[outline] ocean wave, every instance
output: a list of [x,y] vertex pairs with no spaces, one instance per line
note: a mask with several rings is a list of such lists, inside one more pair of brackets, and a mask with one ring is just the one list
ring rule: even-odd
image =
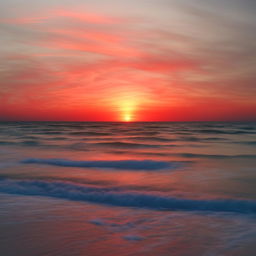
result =
[[160,133],[157,131],[148,131],[144,129],[138,129],[140,130],[135,129],[132,129],[128,130],[122,132],[128,134],[126,135],[141,136],[156,136]]
[[12,141],[0,141],[0,145],[2,145],[6,146],[7,144],[7,146],[12,145],[16,145],[16,143]]
[[93,143],[94,145],[110,147],[123,148],[158,148],[164,145],[147,144],[138,143],[124,142],[100,142],[98,143]]
[[216,141],[220,142],[221,141],[225,142],[229,139],[226,138],[214,137],[201,138],[203,137],[190,136],[186,135],[188,136],[184,136],[178,137],[178,140],[182,141],[195,142],[211,142]]
[[94,131],[96,132],[88,131],[80,131],[82,132],[78,131],[80,132],[70,132],[69,135],[82,136],[109,136],[113,134],[106,132],[102,132]]
[[173,142],[175,141],[176,143],[177,139],[168,138],[153,136],[132,136],[130,137],[125,137],[128,139],[138,141],[150,141],[165,142]]
[[39,141],[35,140],[26,140],[22,141],[15,141],[17,142],[11,141],[0,141],[0,145],[7,146],[16,146],[14,145],[21,146],[37,146],[41,145]]
[[112,191],[109,189],[94,187],[88,187],[71,183],[58,181],[56,182],[33,180],[20,180],[0,179],[0,192],[3,193],[36,196],[44,196],[71,200],[105,204],[116,206],[129,207],[146,208],[156,210],[185,211],[201,211],[247,213],[256,214],[256,200],[251,200],[225,199],[203,200],[187,199],[174,197],[164,196],[156,194],[149,194],[133,192],[128,192]]
[[239,144],[252,146],[256,146],[256,141],[242,141],[238,142],[240,141],[236,141],[232,143],[237,144]]
[[179,162],[169,162],[150,160],[127,160],[105,161],[100,161],[102,160],[94,161],[78,161],[62,159],[49,159],[29,158],[31,159],[26,159],[22,161],[22,163],[29,164],[43,164],[59,166],[68,167],[75,167],[98,168],[106,168],[136,170],[150,170],[173,169],[177,168],[182,164]]
[[211,158],[215,159],[228,158],[256,158],[256,155],[246,154],[231,155],[217,154],[205,154],[187,153],[173,153],[170,155],[180,156],[178,157],[195,158]]
[[239,129],[241,130],[228,130],[224,129],[220,130],[216,129],[203,129],[199,130],[192,131],[195,132],[206,134],[228,134],[232,135],[247,134],[254,134],[256,133],[252,130],[244,130],[246,131]]

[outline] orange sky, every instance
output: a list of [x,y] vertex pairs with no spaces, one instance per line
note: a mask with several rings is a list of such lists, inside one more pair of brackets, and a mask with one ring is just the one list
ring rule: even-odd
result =
[[163,121],[256,120],[255,53],[255,16],[251,10],[256,6],[249,0],[242,2],[226,0],[219,2],[209,0],[171,1],[114,1],[62,1],[28,1],[17,9],[18,0],[12,0],[0,4],[1,61],[0,66],[0,120],[53,120],[76,121]]

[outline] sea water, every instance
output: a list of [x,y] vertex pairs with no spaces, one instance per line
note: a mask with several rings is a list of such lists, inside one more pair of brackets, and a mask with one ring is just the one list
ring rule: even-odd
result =
[[256,123],[193,122],[181,123],[167,122],[141,123],[79,122],[1,122],[0,127],[0,255],[7,256],[84,256],[114,256],[118,255],[183,256],[254,256],[256,249],[256,131]]

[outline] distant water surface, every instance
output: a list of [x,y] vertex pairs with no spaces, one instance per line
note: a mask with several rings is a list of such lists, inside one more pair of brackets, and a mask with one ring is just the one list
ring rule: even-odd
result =
[[85,255],[89,256],[138,255],[163,256],[167,255],[182,256],[254,256],[256,249],[256,166],[256,123],[193,122],[183,123],[140,123],[30,122],[1,122],[0,130],[0,255],[9,256],[48,256],[63,255],[72,256]]

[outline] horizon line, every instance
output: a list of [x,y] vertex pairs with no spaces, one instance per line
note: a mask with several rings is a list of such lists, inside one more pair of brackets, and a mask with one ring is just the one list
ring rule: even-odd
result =
[[0,124],[2,122],[43,122],[63,122],[69,123],[67,122],[88,123],[197,123],[202,122],[200,123],[207,122],[224,122],[228,123],[235,122],[256,122],[256,120],[196,120],[184,121],[186,120],[180,121],[128,121],[130,122],[124,121],[86,121],[68,120],[0,120]]

